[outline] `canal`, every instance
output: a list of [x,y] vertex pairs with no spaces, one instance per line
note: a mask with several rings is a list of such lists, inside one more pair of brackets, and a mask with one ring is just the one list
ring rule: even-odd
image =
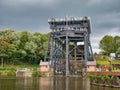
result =
[[120,88],[114,88],[106,87],[98,86],[94,86],[89,84],[89,80],[84,78],[76,77],[60,77],[44,78],[33,78],[32,76],[32,78],[14,77],[1,77],[0,75],[0,90],[120,90]]

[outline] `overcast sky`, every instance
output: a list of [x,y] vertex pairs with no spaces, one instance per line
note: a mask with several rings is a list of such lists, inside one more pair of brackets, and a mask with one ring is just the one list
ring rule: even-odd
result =
[[28,30],[31,32],[35,32],[46,33],[50,32],[49,26],[48,23],[48,19],[53,17],[54,18],[64,18],[67,14],[67,16],[81,18],[79,17],[87,16],[91,18],[92,28],[91,38],[91,42],[93,49],[94,52],[98,52],[99,51],[98,46],[99,42],[103,36],[108,34],[111,35],[120,35],[120,0],[0,0],[0,30],[6,29],[7,28],[11,28],[17,30],[17,31]]

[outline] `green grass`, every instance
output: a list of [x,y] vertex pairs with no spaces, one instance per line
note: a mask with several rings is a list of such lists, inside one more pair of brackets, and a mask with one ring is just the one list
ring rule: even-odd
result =
[[40,65],[33,65],[27,64],[23,64],[21,65],[17,65],[17,67],[38,67]]
[[33,77],[45,77],[45,74],[39,71],[34,71],[32,74]]
[[110,66],[109,65],[111,64],[107,61],[109,60],[103,59],[99,59],[101,60],[96,60],[97,65],[101,65],[99,66],[104,65]]
[[16,70],[16,68],[14,67],[0,67],[0,71],[9,70]]
[[7,76],[16,76],[16,72],[14,71],[8,71],[7,74]]
[[[37,71],[37,68],[40,66],[36,65],[7,65],[3,67],[1,65],[0,68],[0,75],[7,76],[5,75],[10,76],[15,76],[16,74],[16,72],[17,68],[21,69],[22,68],[26,68],[30,69],[34,71]],[[38,73],[37,72],[38,76],[43,75],[39,73]]]
[[120,60],[114,60],[113,59],[112,64],[120,64]]
[[[110,64],[109,60],[105,59],[98,59],[100,60],[96,60],[97,65],[103,66],[102,65],[110,66]],[[112,60],[112,64],[120,64],[120,60]]]

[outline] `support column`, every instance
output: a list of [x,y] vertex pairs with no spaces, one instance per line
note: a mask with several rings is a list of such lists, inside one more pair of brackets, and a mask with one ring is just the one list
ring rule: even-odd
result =
[[84,38],[84,63],[83,61],[84,67],[83,66],[84,70],[83,72],[87,72],[87,67],[88,55],[88,36],[86,31],[84,34],[85,35]]
[[75,47],[74,48],[74,54],[75,66],[75,70],[77,67],[77,55],[75,54],[77,54],[76,50],[77,52],[76,48],[77,50],[77,44],[78,43],[74,42]]
[[48,43],[51,43],[50,55],[51,67],[50,68],[52,72],[54,67],[53,54],[53,42],[54,44],[53,38],[53,34],[52,33],[50,39],[51,37],[51,42]]
[[66,35],[66,76],[70,75],[69,74],[69,46],[68,35]]

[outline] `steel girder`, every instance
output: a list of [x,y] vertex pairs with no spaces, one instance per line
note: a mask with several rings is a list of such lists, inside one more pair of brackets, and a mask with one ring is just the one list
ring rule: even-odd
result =
[[[93,56],[92,48],[90,42],[90,35],[91,31],[90,26],[90,20],[86,17],[85,17],[81,20],[71,20],[67,18],[68,19],[62,20],[58,20],[52,19],[49,21],[50,27],[52,30],[51,34],[50,32],[50,37],[48,43],[48,47],[46,51],[45,60],[47,60],[48,59],[51,63],[51,70],[53,70],[54,74],[57,75],[61,74],[64,75],[76,74],[76,72],[82,71],[86,72],[87,65],[87,61],[94,61]],[[80,42],[84,43],[81,45],[77,44]]]

